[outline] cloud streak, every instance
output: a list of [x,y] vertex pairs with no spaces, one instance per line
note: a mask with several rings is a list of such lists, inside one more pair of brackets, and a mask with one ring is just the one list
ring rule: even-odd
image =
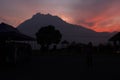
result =
[[[111,25],[112,29],[113,28],[115,27],[112,27],[113,26],[115,25],[111,22],[111,19],[114,20],[114,18],[116,18],[120,16],[119,6],[120,2],[120,0],[81,0],[81,1],[79,0],[77,4],[72,6],[72,9],[70,10],[74,10],[71,12],[74,12],[73,15],[77,14],[76,15],[78,16],[74,16],[75,21],[73,21],[77,24],[83,24],[87,26],[88,28],[91,27],[89,28],[94,29],[98,31],[109,31],[118,30],[118,28],[112,30],[111,28],[110,30],[108,26],[106,27],[106,25],[101,25],[101,24],[106,22],[110,22],[109,24]],[[106,30],[102,28],[105,27],[107,28]],[[77,15],[78,13],[79,15],[79,16]],[[119,29],[120,31],[120,28]]]
[[45,13],[49,13],[55,15],[57,15],[61,17],[65,20],[71,23],[79,25],[83,25],[88,28],[93,29],[97,31],[114,31],[119,30],[120,32],[120,28],[117,26],[120,26],[119,22],[120,22],[120,14],[119,8],[120,6],[120,0],[0,0],[0,16],[5,18],[6,20],[10,21],[13,25],[17,26],[18,25],[25,20],[29,18],[34,14],[38,12]]

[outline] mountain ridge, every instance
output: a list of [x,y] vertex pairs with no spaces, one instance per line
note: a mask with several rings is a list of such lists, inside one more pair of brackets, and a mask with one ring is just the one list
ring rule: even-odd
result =
[[32,18],[29,19],[20,24],[17,28],[23,33],[29,36],[34,37],[35,37],[35,33],[42,27],[44,26],[51,25],[55,26],[56,29],[60,30],[60,32],[61,32],[63,36],[62,40],[67,40],[71,42],[72,41],[80,42],[85,43],[92,42],[96,44],[96,43],[107,42],[108,38],[112,37],[111,36],[111,33],[100,33],[99,31],[99,33],[92,30],[84,27],[82,26],[71,24],[61,19],[60,17],[51,15],[52,14],[44,14],[38,13],[34,15],[33,14]]

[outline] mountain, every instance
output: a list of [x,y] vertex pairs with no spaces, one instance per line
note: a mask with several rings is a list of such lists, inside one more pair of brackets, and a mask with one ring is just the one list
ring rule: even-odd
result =
[[25,34],[32,37],[35,37],[35,34],[41,27],[49,25],[54,25],[56,29],[60,30],[60,32],[61,32],[63,36],[62,40],[67,40],[71,42],[72,41],[74,41],[84,43],[93,42],[94,44],[103,43],[105,42],[110,38],[111,34],[109,33],[99,33],[94,31],[90,29],[84,28],[86,27],[71,24],[66,22],[59,17],[58,16],[54,16],[50,14],[44,14],[38,13],[34,15],[33,14],[32,18],[29,19],[24,22],[18,26],[19,31],[20,31]]
[[18,28],[15,28],[12,26],[2,22],[0,25],[0,32],[20,32],[16,29]]

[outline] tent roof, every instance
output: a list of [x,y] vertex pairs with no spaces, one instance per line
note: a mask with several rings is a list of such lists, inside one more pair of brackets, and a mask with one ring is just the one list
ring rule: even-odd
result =
[[0,40],[11,40],[24,41],[32,41],[36,39],[33,38],[28,36],[21,33],[15,28],[7,24],[3,23],[1,23],[0,26]]
[[16,27],[15,29],[13,26],[3,23],[1,23],[0,26],[0,32],[19,32]]
[[118,33],[114,35],[114,36],[109,39],[109,41],[120,41],[120,32],[118,32]]

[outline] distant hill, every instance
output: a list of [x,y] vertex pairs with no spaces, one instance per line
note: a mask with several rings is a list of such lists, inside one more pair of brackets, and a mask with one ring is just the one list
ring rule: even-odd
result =
[[18,32],[16,33],[20,32],[16,29],[18,28],[15,28],[12,26],[6,23],[1,22],[0,27],[0,32]]
[[110,38],[112,34],[110,33],[99,33],[94,31],[90,29],[84,28],[86,27],[71,24],[66,22],[59,17],[58,16],[54,16],[49,14],[42,14],[38,13],[34,15],[33,16],[33,17],[27,20],[18,26],[18,29],[23,33],[29,36],[34,37],[35,37],[35,34],[41,27],[49,25],[54,25],[56,29],[60,30],[61,34],[62,32],[63,38],[62,40],[67,40],[71,42],[72,41],[80,42],[83,43],[87,43],[91,41],[92,42],[95,44],[102,43],[106,42],[108,39],[109,38]]

